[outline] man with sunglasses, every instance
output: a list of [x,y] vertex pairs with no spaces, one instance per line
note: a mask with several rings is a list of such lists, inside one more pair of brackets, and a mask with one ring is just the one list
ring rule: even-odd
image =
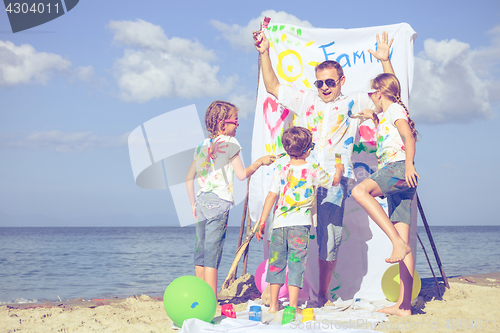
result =
[[[316,149],[310,156],[308,160],[319,165],[330,174],[336,174],[335,155],[340,156],[343,166],[343,176],[340,182],[335,181],[331,189],[319,188],[317,192],[317,241],[319,248],[319,281],[318,300],[319,306],[323,306],[329,299],[328,293],[337,260],[337,255],[342,237],[342,228],[345,200],[348,194],[348,180],[355,180],[351,158],[356,134],[360,121],[350,116],[365,109],[373,109],[373,103],[367,93],[357,93],[342,95],[341,88],[346,80],[341,65],[335,61],[329,60],[323,62],[315,68],[316,79],[315,84],[316,90],[300,90],[280,83],[272,67],[269,52],[270,43],[262,33],[262,40],[254,44],[258,52],[264,82],[267,92],[277,98],[278,102],[297,116],[298,126],[306,127],[312,131]],[[377,33],[377,51],[368,50],[373,56],[381,62],[384,73],[394,73],[389,57],[389,53],[393,40],[389,42],[388,34],[384,32],[381,41]],[[255,39],[259,32],[254,32]]]

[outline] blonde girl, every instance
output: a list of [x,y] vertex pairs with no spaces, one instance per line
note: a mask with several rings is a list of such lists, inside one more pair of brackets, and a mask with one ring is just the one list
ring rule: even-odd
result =
[[[410,217],[410,205],[416,191],[417,182],[420,178],[414,167],[415,145],[417,134],[413,122],[409,116],[409,112],[401,100],[400,91],[400,83],[394,74],[385,73],[379,75],[373,80],[369,94],[375,106],[375,112],[369,109],[361,111],[360,115],[373,120],[377,128],[377,153],[379,170],[363,181],[353,189],[352,194],[356,201],[363,207],[374,222],[387,234],[393,245],[392,255],[385,262],[394,263],[399,262],[400,277],[401,281],[399,298],[395,305],[378,311],[403,316],[411,315],[411,302],[414,268],[414,258],[409,245]],[[387,197],[389,217],[375,198],[381,196]]]
[[[195,272],[196,276],[206,281],[217,295],[218,268],[220,263],[227,227],[229,210],[233,202],[233,184],[234,174],[241,181],[249,177],[262,165],[268,165],[275,161],[275,157],[269,155],[258,158],[250,167],[245,168],[240,157],[241,146],[235,138],[236,132],[239,125],[238,118],[238,110],[235,105],[222,101],[214,101],[207,109],[205,117],[205,124],[210,136],[198,145],[195,152],[193,161],[186,177],[187,190],[192,207],[193,216],[197,219],[196,232],[196,240],[194,256]],[[197,175],[200,190],[195,196],[194,179]]]

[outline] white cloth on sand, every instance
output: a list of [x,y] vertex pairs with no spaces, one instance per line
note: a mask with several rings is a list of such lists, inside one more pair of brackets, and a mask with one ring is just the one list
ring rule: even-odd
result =
[[[369,301],[362,299],[335,302],[335,306],[330,306],[314,309],[316,320],[307,322],[296,321],[285,325],[280,325],[281,321],[282,311],[278,313],[272,314],[268,313],[268,307],[262,304],[261,300],[248,302],[247,310],[237,313],[237,319],[225,318],[218,322],[216,325],[204,322],[198,319],[190,319],[185,321],[180,332],[181,333],[237,332],[286,331],[294,332],[298,329],[304,329],[310,332],[320,332],[353,333],[372,332],[376,325],[383,322],[388,321],[386,314],[376,312],[377,309],[395,304],[387,301]],[[260,305],[262,310],[261,322],[257,322],[248,320],[249,307],[253,305]]]

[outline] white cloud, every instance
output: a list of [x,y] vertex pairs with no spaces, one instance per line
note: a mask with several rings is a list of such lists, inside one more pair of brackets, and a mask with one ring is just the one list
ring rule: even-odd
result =
[[58,74],[65,76],[71,81],[84,81],[88,82],[93,81],[95,77],[93,67],[89,66],[73,68],[71,62],[56,54],[43,52],[37,52],[34,47],[28,44],[24,44],[17,46],[13,43],[9,41],[0,41],[0,86],[10,86],[20,84],[35,83],[46,84],[53,75]]
[[212,50],[208,50],[198,42],[174,37],[169,39],[161,27],[142,20],[133,21],[111,21],[108,26],[114,33],[114,42],[125,46],[124,55],[114,63],[116,79],[121,90],[120,94],[121,98],[127,101],[145,102],[154,98],[167,97],[179,97],[188,98],[210,96],[220,96],[232,89],[236,77],[232,77],[221,80],[217,78],[219,67],[210,64],[217,59],[215,54]]
[[247,118],[249,114],[253,114],[255,112],[256,102],[256,98],[255,94],[247,93],[240,93],[236,94],[232,94],[228,99],[229,102],[233,104],[238,108],[239,112],[238,118]]
[[53,130],[55,131],[41,131],[33,132],[27,135],[12,134],[5,136],[5,134],[0,143],[0,146],[25,148],[39,150],[46,150],[58,152],[73,152],[86,151],[95,148],[109,148],[126,146],[129,133],[118,136],[104,136],[95,134],[91,132],[76,132],[68,133]]
[[468,44],[455,40],[436,41],[432,39],[424,40],[424,50],[415,57],[415,74],[411,100],[411,117],[420,122],[433,123],[468,122],[475,119],[488,118],[493,115],[492,104],[499,99],[500,91],[500,81],[498,76],[500,63],[500,26],[489,32],[493,35],[491,46],[472,50]]
[[78,80],[87,82],[91,82],[95,79],[95,75],[94,68],[91,66],[83,66],[76,68],[74,71],[74,77]]
[[224,23],[216,20],[211,20],[211,24],[222,33],[223,38],[229,41],[234,48],[249,52],[254,51],[254,42],[252,36],[252,32],[258,30],[260,26],[260,21],[266,16],[271,18],[271,25],[273,22],[280,23],[285,23],[305,27],[313,27],[308,21],[302,21],[295,16],[282,11],[278,12],[271,10],[267,10],[262,12],[259,18],[253,18],[244,28],[236,24],[230,25]]
[[71,66],[71,62],[64,59],[59,55],[45,52],[37,52],[34,47],[28,44],[17,46],[13,43],[9,41],[0,41],[0,85],[14,85],[22,83],[30,83],[34,82],[46,84],[51,75],[56,72],[67,71]]

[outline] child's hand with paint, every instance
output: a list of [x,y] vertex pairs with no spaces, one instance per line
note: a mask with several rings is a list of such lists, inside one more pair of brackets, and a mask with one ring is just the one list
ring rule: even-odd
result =
[[262,164],[263,165],[267,165],[265,166],[272,164],[276,160],[276,156],[274,155],[267,155],[259,158],[259,159]]
[[265,219],[264,221],[260,221],[260,226],[255,235],[255,238],[259,241],[263,239],[263,236],[265,232],[265,225],[266,227]]
[[373,109],[364,109],[354,116],[351,117],[358,117],[370,119],[376,124],[378,124],[379,119],[378,119],[377,115]]
[[196,204],[192,204],[192,213],[194,218],[197,219],[196,206]]
[[260,225],[259,229],[256,233],[255,236],[259,241],[262,239],[265,232],[266,225],[266,221],[268,217],[278,198],[278,194],[271,191],[270,190],[264,202],[263,209],[260,219]]

